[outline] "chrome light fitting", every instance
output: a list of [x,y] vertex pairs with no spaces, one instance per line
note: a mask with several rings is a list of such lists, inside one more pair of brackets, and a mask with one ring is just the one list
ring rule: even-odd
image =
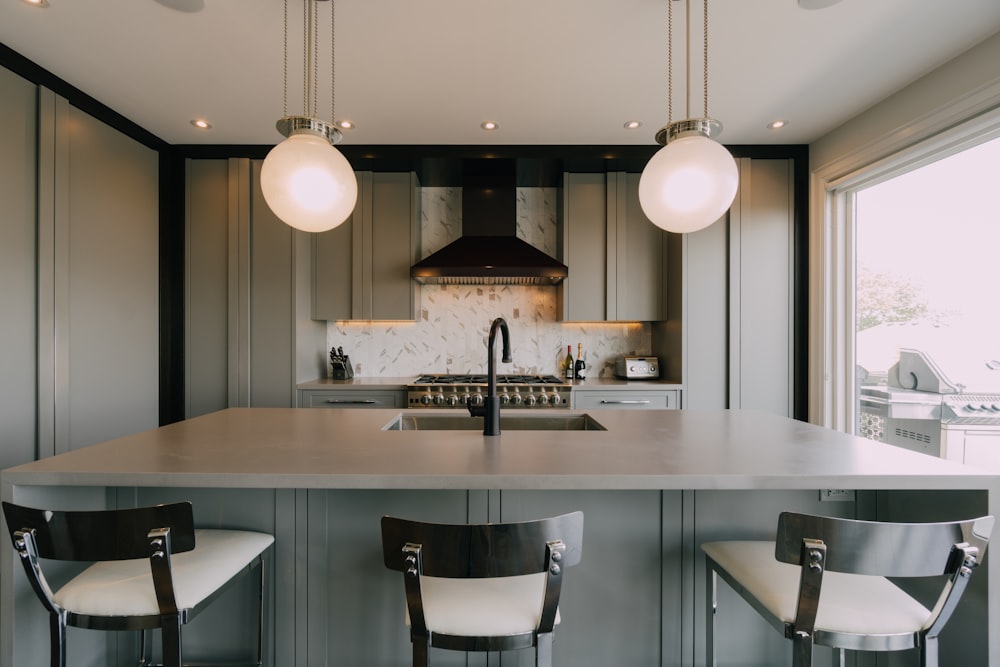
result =
[[727,149],[713,139],[721,133],[722,124],[708,116],[708,0],[704,0],[703,50],[704,54],[704,115],[700,118],[691,118],[690,53],[691,19],[690,0],[685,0],[687,27],[686,97],[688,119],[673,121],[673,3],[678,0],[668,0],[668,123],[656,133],[656,141],[663,146],[649,161],[641,174],[638,193],[641,208],[653,224],[667,231],[685,233],[703,229],[719,219],[732,204],[738,185],[738,170],[734,159]]
[[[357,180],[349,162],[334,146],[343,138],[335,123],[335,2],[331,0],[303,0],[303,115],[288,115],[288,0],[284,1],[284,116],[275,123],[278,131],[287,138],[272,149],[265,158],[261,171],[261,189],[266,202],[277,217],[290,226],[308,232],[322,232],[342,224],[353,212],[357,197]],[[318,119],[317,87],[319,27],[318,5],[320,1],[330,4],[331,94],[331,121]]]

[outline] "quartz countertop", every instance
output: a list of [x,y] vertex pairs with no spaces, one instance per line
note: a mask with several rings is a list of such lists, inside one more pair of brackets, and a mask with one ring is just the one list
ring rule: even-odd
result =
[[382,429],[401,414],[429,414],[421,410],[376,409],[232,408],[4,470],[4,485],[159,486],[234,488],[526,489],[806,489],[829,488],[882,489],[992,489],[997,477],[981,470],[774,415],[750,411],[655,410],[651,411],[598,410],[589,412],[607,431],[506,431],[490,438],[477,431],[391,431]]

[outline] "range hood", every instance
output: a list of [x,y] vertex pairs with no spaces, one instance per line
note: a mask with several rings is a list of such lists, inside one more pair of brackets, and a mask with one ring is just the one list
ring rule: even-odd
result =
[[513,160],[493,159],[489,160],[467,160],[463,162],[462,195],[462,234],[460,238],[412,266],[411,277],[421,284],[514,285],[556,285],[568,276],[568,270],[565,265],[516,236],[516,166]]

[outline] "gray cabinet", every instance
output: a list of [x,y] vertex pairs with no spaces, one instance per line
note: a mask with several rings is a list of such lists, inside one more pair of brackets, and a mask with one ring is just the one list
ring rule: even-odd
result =
[[419,183],[414,173],[358,172],[358,203],[350,219],[333,230],[313,235],[313,296],[312,317],[317,320],[416,320],[418,284],[410,279],[410,266],[419,260],[420,242],[420,204]]
[[406,394],[405,390],[375,390],[353,389],[351,390],[299,390],[299,406],[317,408],[405,408]]
[[37,120],[37,87],[0,67],[0,170],[0,199],[3,203],[3,213],[0,217],[0,311],[3,315],[0,325],[0,343],[5,351],[0,383],[0,469],[28,462],[35,458],[36,427],[36,336],[36,204],[37,164],[36,142]]
[[187,418],[228,407],[293,407],[297,382],[320,376],[325,368],[325,324],[310,319],[311,256],[309,234],[298,232],[275,217],[263,199],[259,184],[261,161],[245,159],[187,161],[186,185],[187,199],[186,399]]
[[63,452],[155,427],[159,424],[159,248],[159,158],[156,152],[98,120],[52,92],[40,88],[38,136],[38,356],[39,456]]
[[638,173],[614,172],[608,174],[564,173],[563,203],[560,239],[561,258],[569,269],[569,277],[559,286],[557,312],[559,319],[573,321],[654,321],[664,319],[670,287],[664,279],[669,235],[650,223],[638,203]]
[[606,390],[573,388],[572,393],[572,408],[577,409],[680,409],[680,391],[673,389],[622,389]]
[[788,416],[792,415],[794,291],[794,210],[793,159],[737,159],[741,182],[733,205],[725,217],[704,230],[684,235],[681,241],[683,301],[674,326],[657,325],[653,331],[654,354],[670,359],[669,351],[658,347],[661,342],[677,341],[677,332],[682,332],[684,400],[685,408],[749,408]]

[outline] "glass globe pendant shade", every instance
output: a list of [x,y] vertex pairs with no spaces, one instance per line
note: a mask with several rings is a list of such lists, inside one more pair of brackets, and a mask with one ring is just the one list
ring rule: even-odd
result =
[[348,219],[354,210],[357,198],[357,180],[350,163],[323,135],[303,132],[293,134],[272,149],[265,158],[261,170],[261,188],[265,201],[277,217],[290,226],[308,232],[321,232],[334,228]]
[[705,228],[719,219],[729,208],[734,200],[738,185],[738,170],[734,159],[725,147],[703,134],[690,134],[672,139],[649,160],[640,177],[638,193],[641,208],[652,223],[668,232],[689,233]]

